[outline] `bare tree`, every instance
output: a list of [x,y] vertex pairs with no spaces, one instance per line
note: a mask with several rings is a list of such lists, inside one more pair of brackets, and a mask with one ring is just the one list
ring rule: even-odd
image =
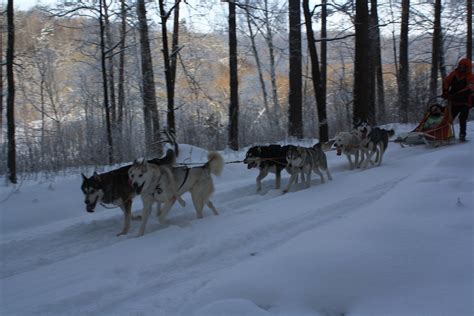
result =
[[8,149],[8,171],[9,173],[8,178],[11,183],[17,183],[16,164],[16,150],[15,127],[15,117],[14,113],[15,97],[14,63],[15,37],[14,15],[13,0],[8,0],[7,5],[7,33],[8,31],[7,40],[6,62],[7,90],[7,127]]
[[354,72],[353,105],[353,120],[367,120],[369,116],[369,97],[370,83],[367,74],[369,68],[368,51],[369,38],[368,31],[369,22],[368,5],[366,0],[356,0],[355,32],[355,49]]
[[467,39],[466,44],[467,46],[466,51],[466,55],[472,62],[472,56],[473,58],[472,52],[473,44],[472,23],[472,19],[473,11],[472,12],[473,5],[472,0],[466,0],[467,10]]
[[104,93],[103,98],[106,121],[106,126],[108,151],[108,161],[110,165],[114,162],[113,143],[111,123],[110,107],[109,100],[109,95],[108,93],[109,89],[107,79],[108,81],[107,68],[106,43],[105,32],[105,16],[104,14],[105,0],[99,0],[99,17],[100,39],[101,63],[102,70],[103,88]]
[[[174,100],[176,68],[176,62],[179,31],[179,6],[180,0],[175,0],[174,6],[167,12],[164,5],[164,0],[159,0],[159,6],[161,22],[162,38],[162,50],[164,63],[168,106],[167,111],[167,122],[169,131],[176,131],[175,122]],[[175,11],[174,19],[173,40],[172,53],[169,52],[167,28],[167,22],[173,10]]]
[[128,8],[126,4],[126,0],[120,0],[120,15],[121,19],[120,32],[120,48],[119,57],[118,80],[118,98],[117,100],[118,104],[117,123],[119,131],[122,132],[123,130],[123,121],[125,101],[125,52],[127,29],[127,18]]
[[371,66],[373,70],[372,76],[374,84],[373,88],[375,96],[373,109],[374,113],[369,116],[369,120],[371,120],[374,125],[379,120],[385,118],[385,100],[384,85],[382,64],[381,51],[380,31],[378,13],[378,0],[371,0],[370,17],[370,28],[369,32],[371,47]]
[[410,0],[402,0],[402,7],[401,28],[400,37],[399,60],[398,88],[398,100],[400,113],[400,117],[402,122],[408,122],[408,111],[410,107],[409,92],[409,70],[408,47],[409,19],[410,4]]
[[137,0],[137,12],[140,37],[141,59],[142,81],[142,88],[144,109],[145,132],[147,156],[152,157],[159,157],[162,153],[162,149],[160,141],[160,131],[159,118],[155,90],[155,85],[152,60],[149,37],[148,27],[146,13],[145,0]]
[[228,146],[233,150],[238,150],[239,146],[238,137],[238,123],[239,109],[238,86],[237,40],[236,27],[236,5],[233,1],[229,1],[229,55],[230,81],[230,95],[229,118],[229,133]]
[[319,124],[319,140],[322,142],[327,142],[329,138],[328,133],[328,127],[326,109],[324,90],[323,86],[322,79],[319,62],[314,35],[312,27],[312,15],[310,11],[309,4],[309,0],[303,0],[303,8],[305,20],[306,29],[307,33],[308,49],[310,54],[311,62],[312,82],[316,100]]
[[275,112],[271,111],[269,105],[268,96],[262,65],[260,55],[257,46],[256,40],[257,34],[254,30],[254,26],[255,22],[252,17],[249,6],[249,0],[246,0],[246,5],[244,8],[246,15],[246,19],[249,36],[251,43],[252,52],[255,59],[259,81],[261,89],[262,94],[262,98],[266,116],[273,126],[278,127],[279,125],[278,118]]
[[432,51],[431,71],[430,78],[430,99],[433,100],[436,98],[437,94],[438,68],[440,61],[440,47],[442,43],[441,40],[441,0],[436,0],[434,4],[434,24],[433,28]]
[[289,135],[299,138],[303,138],[302,102],[302,64],[301,41],[300,0],[294,0],[289,2],[289,81],[289,122],[288,131]]

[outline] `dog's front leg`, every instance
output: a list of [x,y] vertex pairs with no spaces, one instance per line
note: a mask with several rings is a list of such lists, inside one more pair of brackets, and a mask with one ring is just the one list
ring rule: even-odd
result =
[[149,195],[146,195],[142,194],[143,211],[142,212],[142,221],[139,232],[138,237],[143,236],[145,232],[147,221],[149,216],[152,209],[152,206],[154,202],[153,196]]
[[121,232],[117,234],[117,236],[126,235],[128,232],[130,227],[131,213],[131,207],[132,203],[131,201],[127,201],[121,205],[120,206],[124,214],[124,223],[123,228]]
[[281,181],[281,170],[278,166],[274,167],[276,168],[275,173],[276,171],[276,189],[280,189]]
[[286,188],[283,191],[283,193],[287,193],[289,190],[291,186],[295,180],[297,176],[300,171],[299,169],[293,168],[291,174],[289,181]]
[[[350,166],[350,170],[353,170],[354,168],[352,161],[351,156],[350,154],[345,155],[347,156]],[[358,157],[356,154],[356,163],[357,161],[357,157]]]
[[265,178],[267,176],[268,172],[268,168],[267,167],[263,167],[265,168],[260,169],[260,172],[256,179],[257,189],[257,191],[260,191],[262,187],[261,186],[261,180]]
[[176,200],[170,199],[164,203],[162,208],[160,208],[160,212],[159,221],[160,223],[164,223],[166,219],[167,215],[169,211],[173,205],[175,201]]

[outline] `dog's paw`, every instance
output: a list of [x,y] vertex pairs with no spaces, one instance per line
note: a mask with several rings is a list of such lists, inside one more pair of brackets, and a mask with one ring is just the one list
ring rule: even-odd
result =
[[121,232],[115,235],[118,237],[122,235],[126,235],[128,233],[124,231]]
[[137,221],[141,221],[142,220],[142,216],[140,215],[136,215],[138,216],[132,216],[132,220]]

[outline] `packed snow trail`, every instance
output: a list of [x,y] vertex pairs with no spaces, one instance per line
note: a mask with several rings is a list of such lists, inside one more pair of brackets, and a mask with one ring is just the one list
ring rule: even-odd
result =
[[[397,192],[406,192],[408,186],[421,181],[425,183],[446,181],[439,165],[467,164],[464,168],[472,168],[472,162],[463,160],[464,155],[472,157],[473,146],[468,143],[431,149],[421,146],[403,149],[391,143],[381,167],[350,171],[346,159],[329,152],[328,160],[334,180],[321,184],[319,178],[314,179],[310,188],[306,189],[299,183],[286,195],[274,189],[274,175],[270,174],[263,183],[263,192],[255,193],[256,170],[247,170],[244,165],[228,164],[222,177],[215,178],[216,193],[211,198],[222,215],[214,216],[209,210],[205,210],[205,218],[197,221],[190,197],[186,195],[186,208],[175,206],[170,213],[168,225],[159,224],[154,216],[150,218],[145,237],[135,238],[140,222],[133,222],[129,236],[114,237],[121,227],[122,217],[120,210],[101,210],[96,214],[86,214],[80,187],[81,176],[60,180],[64,195],[57,199],[57,207],[53,206],[57,190],[44,190],[33,185],[25,186],[4,205],[23,209],[16,218],[2,219],[2,232],[5,223],[18,224],[18,229],[11,227],[1,236],[0,251],[2,257],[0,310],[6,314],[79,314],[88,313],[118,315],[140,314],[163,315],[186,314],[201,307],[196,305],[196,301],[214,281],[217,275],[227,275],[227,271],[277,253],[282,246],[309,233],[335,227],[334,233],[339,234],[337,228],[348,218],[356,219],[365,217],[381,204],[395,200]],[[463,182],[451,175],[447,183],[459,188],[459,202],[468,210],[473,207],[472,188],[474,183],[471,175]],[[37,227],[28,221],[28,208],[41,212],[42,223],[50,223]],[[46,195],[33,203],[29,198],[40,190]],[[137,197],[133,212],[139,212],[141,205]],[[324,235],[324,242],[330,244],[334,235]],[[472,214],[464,229],[472,229]],[[2,216],[16,216],[9,208]],[[282,187],[288,182],[288,177],[282,177]],[[62,207],[65,211],[64,217],[57,215]],[[264,310],[271,308],[256,304]],[[426,177],[426,173],[433,173],[432,177]]]

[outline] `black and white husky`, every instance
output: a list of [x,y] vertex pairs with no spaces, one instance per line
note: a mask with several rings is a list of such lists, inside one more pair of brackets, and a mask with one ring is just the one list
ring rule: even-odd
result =
[[333,180],[332,179],[327,163],[327,158],[319,143],[310,148],[307,148],[299,146],[293,147],[288,150],[286,158],[291,176],[284,193],[288,192],[291,186],[296,179],[299,172],[303,173],[305,175],[306,187],[310,187],[312,170],[319,175],[323,184],[324,182],[324,177],[321,171],[325,171],[329,180]]
[[[128,172],[132,165],[128,165],[105,173],[98,174],[96,172],[89,178],[82,174],[83,183],[82,181],[81,189],[85,196],[86,211],[91,213],[95,211],[97,203],[112,204],[120,207],[124,214],[124,222],[122,230],[117,236],[124,235],[128,233],[130,226],[132,201],[136,194],[136,190],[133,189],[129,182]],[[174,164],[175,156],[173,150],[168,150],[165,157],[149,160],[153,164],[167,165]]]
[[296,146],[290,145],[282,146],[274,144],[276,145],[260,146],[254,146],[249,149],[243,162],[246,164],[248,169],[254,168],[258,168],[260,171],[256,179],[257,192],[261,190],[261,181],[267,176],[269,172],[276,174],[276,189],[280,189],[281,179],[281,173],[285,168],[288,172],[292,172],[288,167],[287,169],[288,163],[286,157],[289,149]]
[[[361,140],[361,149],[365,157],[364,163],[362,165],[363,168],[367,168],[368,164],[374,165],[376,162],[378,167],[381,165],[383,156],[385,152],[388,145],[389,138],[395,134],[394,129],[388,130],[377,127],[371,127],[368,123],[363,121],[356,126],[356,130]],[[375,159],[375,163],[371,160],[374,154],[376,155]]]
[[129,170],[129,178],[136,193],[140,194],[143,202],[142,222],[138,236],[144,235],[148,218],[154,202],[164,203],[160,205],[159,214],[160,222],[165,220],[167,214],[177,199],[183,207],[184,203],[180,197],[183,193],[190,191],[192,199],[198,218],[203,218],[203,208],[205,204],[212,210],[215,215],[219,213],[209,199],[214,191],[214,186],[211,174],[217,175],[221,175],[224,165],[223,159],[217,152],[210,152],[208,155],[208,162],[202,166],[190,168],[184,167],[158,166],[144,162],[135,162]]

